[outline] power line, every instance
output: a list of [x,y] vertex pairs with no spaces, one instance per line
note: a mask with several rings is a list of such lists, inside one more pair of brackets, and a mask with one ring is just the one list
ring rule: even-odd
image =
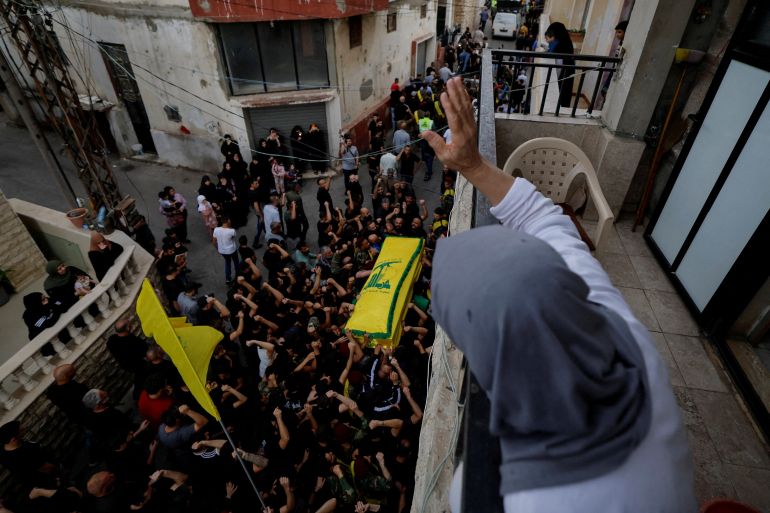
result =
[[[135,66],[160,81],[183,91],[197,99],[213,106],[245,121],[245,116],[225,108],[188,90],[180,85],[171,82],[140,65],[134,63]],[[177,96],[163,90],[164,94],[178,100],[183,103],[211,116],[220,121],[240,130],[242,127],[234,124],[216,115],[188,102]],[[135,80],[139,79],[156,89],[161,90],[158,86],[152,82],[131,72],[124,67],[110,55],[105,52],[106,56],[129,76]],[[63,26],[65,30],[70,31],[100,49],[99,43],[52,17],[52,20]],[[311,159],[295,157],[294,160],[309,162],[326,162],[330,163],[339,162],[343,159],[324,152],[330,159]],[[594,68],[574,73],[573,75],[535,86],[530,86],[530,90],[569,79],[581,74],[598,69]],[[393,151],[396,146],[391,146],[379,151],[359,155],[359,159],[384,154]],[[268,156],[286,158],[286,155],[266,152],[247,147],[253,153]],[[252,121],[252,124],[266,131],[270,129]],[[409,146],[418,143],[422,139],[416,139],[408,142]],[[477,75],[477,71],[464,74],[460,74],[455,76]],[[310,148],[307,144],[301,143],[306,147]]]

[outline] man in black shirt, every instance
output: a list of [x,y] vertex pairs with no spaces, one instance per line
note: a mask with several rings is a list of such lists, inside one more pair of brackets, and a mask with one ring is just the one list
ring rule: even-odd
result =
[[84,422],[86,411],[82,403],[82,398],[88,392],[89,387],[75,380],[75,369],[73,365],[69,364],[61,364],[53,370],[54,383],[47,389],[46,393],[50,401],[59,408],[75,423],[80,424]]
[[131,333],[131,329],[130,322],[126,320],[119,320],[115,325],[115,334],[111,335],[107,342],[107,348],[120,367],[134,375],[134,398],[138,399],[139,394],[143,385],[144,373],[144,369],[146,364],[145,357],[148,346],[145,340]]
[[318,189],[317,194],[317,198],[319,205],[319,215],[322,219],[326,214],[326,203],[328,203],[329,212],[333,212],[334,208],[332,198],[329,192],[331,179],[322,177],[317,179]]
[[39,444],[22,439],[20,421],[11,421],[0,427],[0,464],[26,487],[33,487],[56,488],[56,466],[48,461],[44,450]]
[[411,146],[406,145],[402,150],[397,157],[397,159],[400,163],[400,171],[401,179],[407,183],[412,184],[414,177],[416,164],[420,162],[420,158],[413,152]]

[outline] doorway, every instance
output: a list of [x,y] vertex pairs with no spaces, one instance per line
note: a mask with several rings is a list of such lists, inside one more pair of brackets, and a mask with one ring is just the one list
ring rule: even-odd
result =
[[121,44],[106,43],[102,42],[99,46],[106,66],[114,87],[117,96],[122,102],[128,113],[138,141],[142,145],[143,153],[157,153],[152,136],[149,121],[128,55],[125,46]]
[[416,49],[414,61],[414,76],[421,75],[425,73],[427,66],[426,62],[427,58],[427,54],[428,44],[430,40],[427,39],[423,41],[416,44]]

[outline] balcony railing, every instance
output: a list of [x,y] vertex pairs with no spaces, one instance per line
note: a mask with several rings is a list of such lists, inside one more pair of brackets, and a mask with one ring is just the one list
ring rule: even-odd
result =
[[[152,257],[134,246],[128,237],[119,234],[114,239],[124,245],[124,250],[104,277],[90,292],[62,314],[55,325],[45,330],[23,346],[0,367],[0,424],[16,418],[38,397],[43,393],[52,382],[51,372],[55,366],[64,363],[72,363],[123,314],[138,292],[142,277],[146,275],[152,264]],[[42,348],[49,343],[53,348],[55,355],[43,355]],[[89,312],[93,304],[98,308],[99,314],[95,317]],[[61,333],[67,333],[68,343],[62,343],[59,339]],[[84,327],[76,326],[76,319],[83,319],[78,324]],[[143,254],[137,256],[136,251]]]
[[[622,58],[592,55],[566,54],[512,50],[492,50],[492,58],[496,82],[502,81],[504,89],[495,93],[502,93],[496,99],[496,110],[503,106],[502,112],[509,114],[513,113],[528,114],[535,112],[540,116],[547,114],[560,115],[562,109],[568,110],[570,118],[584,114],[590,116],[596,110],[600,92],[604,85],[608,87]],[[571,86],[568,94],[570,99],[569,107],[561,105],[562,88]],[[527,80],[524,86],[517,85],[517,79],[522,73],[526,76]],[[574,65],[563,64],[563,60],[572,58],[576,61]],[[510,74],[505,72],[506,66]],[[585,93],[590,93],[590,99]]]

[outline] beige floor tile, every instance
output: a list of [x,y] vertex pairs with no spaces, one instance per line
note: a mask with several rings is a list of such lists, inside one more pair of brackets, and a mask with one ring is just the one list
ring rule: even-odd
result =
[[[597,249],[597,254],[610,253],[621,254],[625,254],[625,250],[619,237],[614,224],[610,224],[605,227],[606,235],[603,245]],[[595,237],[596,229],[596,222],[590,221],[581,221],[581,223],[592,238],[592,241]]]
[[613,284],[617,287],[621,287],[642,288],[641,284],[639,280],[629,257],[624,254],[612,253],[597,253],[596,258],[601,262],[603,267],[609,276]]
[[671,333],[692,336],[699,336],[699,328],[682,301],[675,292],[669,292],[654,290],[645,290],[649,303],[663,333]]
[[650,256],[645,256],[635,255],[629,257],[641,285],[641,288],[646,289],[674,292],[674,288],[655,258]]
[[660,326],[654,314],[643,290],[635,288],[621,287],[617,287],[623,296],[636,317],[648,330],[657,332],[661,331]]
[[729,340],[728,344],[730,348],[753,387],[766,407],[770,409],[770,370],[762,360],[762,350],[753,346],[748,342],[733,340]]
[[685,386],[685,382],[669,348],[668,344],[662,333],[656,332],[651,332],[652,338],[662,359],[666,365],[669,375],[669,379],[672,386]]
[[703,426],[687,426],[687,433],[693,460],[695,498],[699,504],[717,498],[728,498],[737,499],[737,494],[731,482],[728,478],[725,465],[720,459],[712,440]]
[[728,389],[719,374],[703,345],[703,340],[699,338],[665,333],[664,336],[673,357],[686,385],[691,388],[720,392],[728,392]]
[[708,433],[722,461],[728,463],[770,470],[770,456],[751,425],[743,410],[737,403],[732,394],[693,389],[689,389]]
[[643,237],[644,227],[638,226],[636,232],[631,231],[633,221],[629,219],[618,221],[615,226],[618,234],[626,253],[630,256],[652,256],[652,253]]
[[725,464],[725,469],[728,478],[737,493],[737,498],[741,501],[761,511],[767,512],[770,511],[770,471],[766,470],[735,465]]

